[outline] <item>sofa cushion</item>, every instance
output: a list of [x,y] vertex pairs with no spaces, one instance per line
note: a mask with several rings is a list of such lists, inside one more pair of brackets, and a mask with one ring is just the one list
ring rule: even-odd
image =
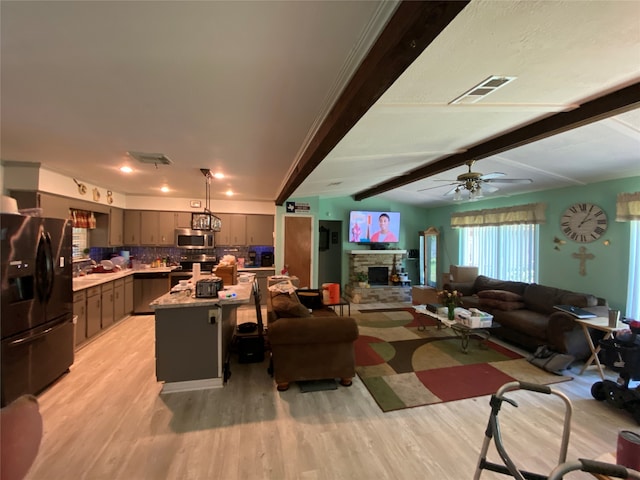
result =
[[495,290],[482,290],[477,293],[478,297],[483,298],[500,300],[506,302],[518,302],[522,300],[522,295],[510,291],[504,290]]
[[523,282],[507,281],[495,279],[481,275],[479,275],[474,282],[474,289],[476,293],[483,290],[500,290],[513,292],[522,295],[526,288],[529,284]]
[[489,307],[495,309],[506,311],[521,309],[523,309],[525,306],[524,302],[512,301],[507,301],[491,298],[484,298],[480,297],[479,305],[484,308]]
[[274,313],[280,318],[304,317],[308,317],[312,316],[308,309],[303,305],[300,302],[295,294],[291,295],[287,294],[279,294],[271,297],[271,302]]
[[594,295],[578,293],[569,292],[562,295],[560,304],[566,305],[570,305],[578,307],[592,307],[598,305],[598,300]]

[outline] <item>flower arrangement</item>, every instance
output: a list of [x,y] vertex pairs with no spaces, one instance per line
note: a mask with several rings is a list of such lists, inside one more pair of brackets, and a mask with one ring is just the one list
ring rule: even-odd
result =
[[368,277],[367,273],[362,272],[358,272],[355,276],[356,276],[356,281],[361,282],[367,282],[368,278]]
[[449,320],[455,320],[455,308],[463,303],[461,299],[462,294],[456,290],[451,291],[443,290],[438,293],[439,298],[442,300],[443,305],[447,307],[447,316]]
[[454,307],[458,306],[462,304],[462,299],[461,301],[462,294],[456,290],[451,291],[443,290],[438,293],[438,295],[443,305],[447,307]]

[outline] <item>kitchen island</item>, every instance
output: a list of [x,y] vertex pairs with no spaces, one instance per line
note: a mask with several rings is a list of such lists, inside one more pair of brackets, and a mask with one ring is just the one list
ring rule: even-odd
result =
[[237,320],[237,307],[250,302],[253,282],[249,281],[226,287],[223,291],[235,293],[236,297],[223,299],[213,298],[195,298],[195,293],[190,290],[166,294],[152,301],[151,306],[155,313],[156,342],[155,347],[157,381],[164,382],[162,393],[205,389],[221,387],[228,376],[228,352]]

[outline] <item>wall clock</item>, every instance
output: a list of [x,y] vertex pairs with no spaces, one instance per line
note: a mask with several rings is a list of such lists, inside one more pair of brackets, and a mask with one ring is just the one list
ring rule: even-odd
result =
[[581,243],[587,243],[597,240],[606,231],[608,223],[606,213],[599,207],[590,203],[575,203],[566,209],[562,215],[561,220],[561,228],[565,236],[574,241]]

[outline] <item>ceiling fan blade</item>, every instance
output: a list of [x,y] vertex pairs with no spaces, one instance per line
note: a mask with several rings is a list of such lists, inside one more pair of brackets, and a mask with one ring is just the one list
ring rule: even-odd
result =
[[522,184],[526,184],[533,183],[533,179],[511,179],[508,178],[504,179],[483,179],[484,182],[489,183],[503,183]]
[[[455,187],[443,194],[443,196],[447,196],[452,195],[456,192],[455,191],[460,187],[456,185],[456,187]],[[464,190],[461,187],[460,191]]]
[[493,193],[499,190],[499,188],[490,185],[486,185],[484,183],[481,187],[481,190],[486,193]]
[[507,174],[500,172],[493,172],[488,174],[480,176],[481,181],[482,180],[488,180],[497,178],[505,176]]
[[[447,186],[448,185],[439,185],[437,186],[420,189],[416,190],[419,192],[440,188]],[[449,185],[457,185],[456,181],[452,183],[447,184]]]

